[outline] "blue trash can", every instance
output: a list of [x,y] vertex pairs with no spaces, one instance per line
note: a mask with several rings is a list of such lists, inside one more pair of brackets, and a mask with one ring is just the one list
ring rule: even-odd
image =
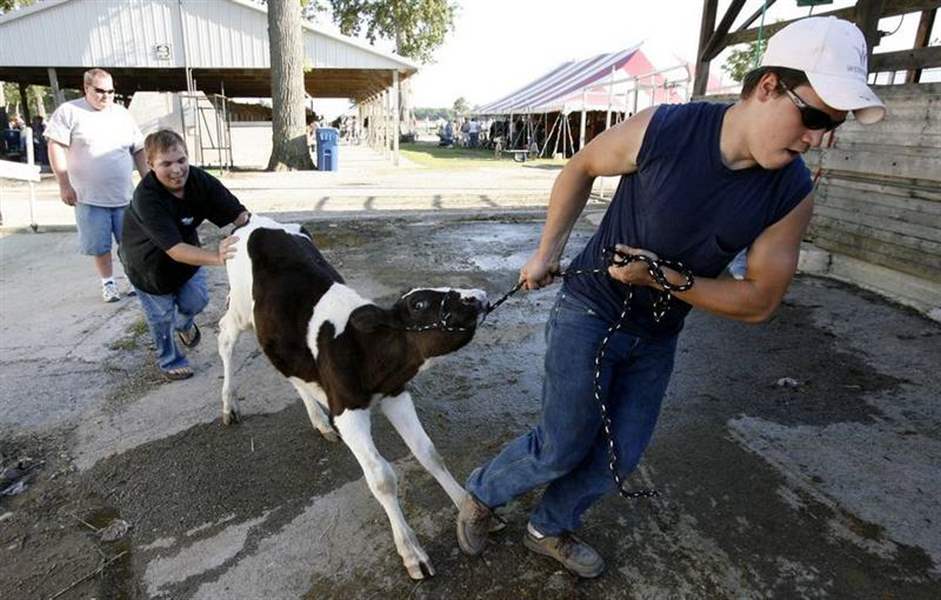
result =
[[338,151],[339,131],[335,128],[325,128],[324,127],[316,129],[317,152],[317,169],[323,171],[338,171]]

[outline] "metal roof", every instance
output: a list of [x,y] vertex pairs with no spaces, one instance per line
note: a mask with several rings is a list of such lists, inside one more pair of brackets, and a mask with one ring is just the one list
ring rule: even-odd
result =
[[561,64],[519,89],[505,97],[485,105],[474,111],[479,114],[509,114],[538,113],[575,110],[574,103],[580,105],[583,92],[602,84],[604,79],[610,77],[612,68],[617,71],[626,67],[630,61],[636,57],[636,63],[642,60],[643,66],[638,69],[641,73],[651,70],[650,64],[640,51],[639,45],[615,52],[599,54],[579,61],[569,61]]
[[[246,0],[47,0],[0,16],[0,80],[48,85],[48,67],[55,67],[61,87],[81,87],[81,72],[96,65],[113,73],[116,86],[122,94],[140,90],[175,91],[186,88],[185,67],[191,68],[200,90],[218,92],[223,84],[227,95],[270,96],[270,65],[266,7]],[[304,22],[305,85],[310,96],[366,98],[391,84],[394,70],[404,79],[418,70],[416,63],[376,49],[351,38],[330,34]]]

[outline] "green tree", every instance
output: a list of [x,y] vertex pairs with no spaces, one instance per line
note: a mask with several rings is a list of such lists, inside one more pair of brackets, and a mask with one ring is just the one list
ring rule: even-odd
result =
[[4,13],[32,4],[35,0],[0,0],[0,14]]
[[311,4],[316,7],[326,3],[331,7],[333,20],[344,35],[358,36],[364,29],[366,39],[373,45],[377,39],[389,39],[394,41],[396,54],[425,63],[432,62],[434,51],[441,46],[448,32],[452,30],[456,6],[447,0],[316,0]]
[[458,115],[462,115],[467,113],[470,108],[465,98],[460,96],[453,104],[453,111]]
[[741,82],[749,71],[757,67],[760,57],[763,52],[763,47],[756,51],[758,47],[758,41],[756,40],[742,47],[736,48],[731,51],[725,63],[721,66],[722,70],[729,74],[735,82]]

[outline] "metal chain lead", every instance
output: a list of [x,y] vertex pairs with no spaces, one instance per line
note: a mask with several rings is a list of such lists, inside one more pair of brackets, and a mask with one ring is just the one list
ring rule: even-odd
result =
[[[609,410],[601,389],[601,366],[608,343],[614,333],[620,329],[630,311],[633,294],[633,285],[628,285],[621,314],[609,328],[600,345],[594,361],[593,388],[594,398],[600,406],[603,428],[607,443],[609,469],[616,484],[618,494],[626,499],[649,498],[659,496],[660,492],[655,489],[625,490],[623,480],[619,473],[617,452],[612,431],[612,422]],[[648,273],[665,290],[655,294],[652,307],[654,320],[658,323],[669,309],[670,291],[686,291],[694,285],[694,278],[691,271],[680,262],[622,253],[614,248],[607,248],[602,252],[609,265],[624,266],[638,260],[646,263]],[[606,268],[594,268],[590,269],[569,269],[558,274],[565,279],[570,276],[608,274]],[[667,266],[683,275],[686,280],[677,286],[669,282],[662,270],[662,266]],[[521,289],[524,282],[520,282],[487,309],[487,315]]]

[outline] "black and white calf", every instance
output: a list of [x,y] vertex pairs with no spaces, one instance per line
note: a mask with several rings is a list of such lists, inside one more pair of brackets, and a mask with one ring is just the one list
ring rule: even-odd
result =
[[228,310],[220,321],[219,348],[224,370],[222,394],[224,424],[235,422],[239,417],[237,401],[230,394],[231,360],[234,345],[241,331],[254,327],[261,348],[279,372],[288,378],[302,399],[313,426],[332,442],[340,435],[361,466],[370,489],[385,511],[392,527],[396,547],[411,578],[420,579],[434,574],[432,565],[404,517],[397,498],[397,480],[392,468],[376,449],[370,433],[370,407],[377,403],[423,467],[434,476],[458,508],[466,493],[448,471],[418,419],[406,384],[430,358],[452,352],[469,343],[488,301],[483,291],[440,288],[413,290],[403,295],[390,309],[382,308],[356,294],[318,251],[307,232],[295,224],[281,224],[265,217],[253,216],[248,224],[237,230],[236,256],[226,264],[230,287]]

